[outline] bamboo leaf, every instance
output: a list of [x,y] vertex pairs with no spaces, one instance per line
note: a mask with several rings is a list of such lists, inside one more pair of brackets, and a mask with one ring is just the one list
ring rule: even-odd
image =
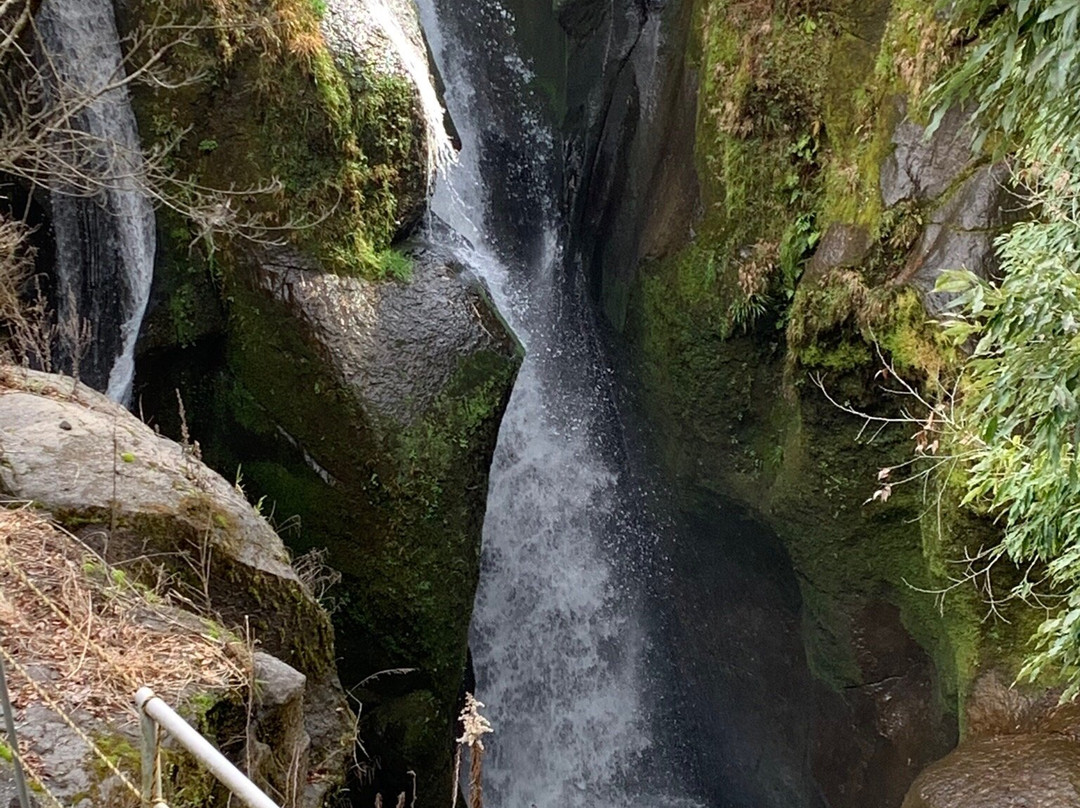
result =
[[1074,7],[1076,0],[1058,0],[1041,13],[1035,22],[1038,24],[1042,24],[1064,14]]

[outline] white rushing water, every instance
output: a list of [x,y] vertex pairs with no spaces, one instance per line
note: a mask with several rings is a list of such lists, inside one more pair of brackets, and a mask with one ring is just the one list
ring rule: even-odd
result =
[[[507,39],[464,36],[471,20],[449,27],[436,0],[419,0],[423,24],[447,88],[446,100],[463,144],[458,162],[436,184],[431,211],[473,244],[457,249],[459,259],[487,281],[498,305],[526,346],[527,354],[502,424],[490,480],[481,578],[471,636],[479,695],[495,728],[485,765],[485,800],[496,808],[625,808],[630,805],[677,804],[679,799],[642,797],[633,776],[652,745],[644,695],[647,688],[640,602],[617,555],[636,556],[650,540],[620,522],[628,485],[607,447],[613,427],[610,384],[583,294],[574,294],[566,282],[555,201],[547,197],[527,200],[544,249],[527,259],[518,246],[501,243],[492,222],[506,211],[492,210],[493,184],[505,181],[482,151],[486,136],[521,143],[538,173],[554,171],[553,134],[523,108],[518,131],[491,132],[498,124],[484,112],[501,101],[486,98],[493,60],[525,85],[529,74],[516,54],[501,52]],[[513,25],[505,11],[488,2],[457,13],[478,18],[471,30],[483,32],[494,18]]]
[[134,349],[149,297],[155,249],[154,210],[140,189],[142,155],[136,121],[125,86],[114,86],[124,76],[121,51],[111,0],[44,0],[37,18],[49,72],[55,74],[51,92],[55,101],[85,105],[69,124],[86,135],[75,138],[76,148],[93,150],[94,160],[81,159],[83,169],[93,173],[102,190],[96,194],[77,193],[61,178],[52,189],[51,208],[57,250],[59,314],[61,322],[87,320],[92,332],[89,349],[112,350],[97,381],[115,401],[125,401],[130,396],[134,372]]

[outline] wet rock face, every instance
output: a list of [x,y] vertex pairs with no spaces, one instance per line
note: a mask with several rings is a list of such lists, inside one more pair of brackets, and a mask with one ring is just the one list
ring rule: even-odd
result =
[[966,115],[955,107],[946,114],[932,136],[927,137],[926,128],[906,118],[897,126],[892,139],[894,150],[881,167],[880,178],[882,201],[887,208],[905,200],[912,199],[923,201],[935,199],[945,191],[973,157],[971,146],[973,135]]
[[[219,467],[241,467],[249,490],[298,523],[297,546],[327,548],[327,562],[343,574],[335,616],[342,679],[365,704],[360,730],[367,750],[380,761],[378,786],[394,800],[400,791],[414,792],[409,770],[417,773],[418,806],[448,795],[455,706],[465,667],[467,632],[479,570],[479,551],[489,468],[499,423],[521,360],[521,348],[497,314],[481,284],[418,245],[409,281],[373,281],[324,273],[316,264],[293,253],[266,254],[243,269],[244,283],[234,289],[236,330],[229,351],[229,374],[221,376],[214,406],[231,413],[229,421],[199,425],[210,429]],[[372,677],[380,671],[405,669],[410,673]]]
[[955,295],[934,292],[935,286],[944,271],[966,270],[984,279],[994,277],[998,264],[993,241],[1002,228],[1022,217],[1022,205],[1012,191],[1010,170],[1003,163],[975,168],[969,177],[962,179],[977,161],[971,147],[973,135],[968,115],[955,107],[946,114],[937,130],[928,138],[927,129],[906,118],[898,125],[892,139],[894,149],[881,167],[880,187],[883,204],[890,207],[906,201],[931,206],[924,229],[896,281],[914,286],[918,290],[928,313],[935,317],[944,314]]
[[694,154],[697,77],[685,62],[693,4],[684,0],[664,4],[635,0],[614,2],[565,2],[555,6],[571,39],[568,71],[566,128],[568,135],[565,188],[571,214],[571,253],[580,255],[593,294],[609,322],[619,329],[624,326],[631,287],[641,258],[662,256],[683,245],[689,237],[699,204]]
[[[813,727],[808,707],[833,694],[810,675],[800,637],[798,587],[793,575],[782,574],[790,563],[776,538],[726,507],[722,515],[710,515],[687,526],[674,541],[681,551],[672,555],[675,565],[671,647],[679,681],[685,684],[684,732],[689,733],[691,747],[708,750],[697,772],[702,796],[709,805],[745,805],[763,808],[823,808],[827,805],[811,769],[808,741],[821,731]],[[835,712],[840,700],[837,696],[821,713]]]
[[[406,81],[411,81],[407,66],[402,63],[401,56],[383,31],[374,9],[375,0],[331,0],[325,4],[325,12],[321,21],[321,28],[336,57],[343,60],[377,65],[382,72],[395,75]],[[414,5],[406,0],[377,0],[390,12],[390,16],[410,43],[423,53],[425,45]]]
[[910,283],[920,291],[925,306],[931,317],[944,313],[954,295],[933,291],[942,272],[949,270],[968,270],[984,280],[996,276],[998,263],[993,240],[1006,224],[1014,220],[1021,212],[1021,204],[1010,188],[1010,172],[1007,165],[1000,163],[979,168],[930,213],[929,220],[901,275],[902,280]]
[[903,808],[1032,808],[1036,806],[1063,808],[1080,805],[1080,743],[1058,736],[1036,734],[1011,736],[966,742],[945,758],[929,767],[916,781],[903,804]]
[[603,24],[610,10],[610,4],[593,0],[553,0],[552,4],[553,10],[560,24],[568,35],[577,39],[582,39],[589,36]]
[[918,771],[955,744],[955,731],[936,698],[933,663],[903,627],[898,608],[883,602],[869,602],[860,609],[851,608],[850,639],[859,670],[858,681],[845,687],[840,696],[820,697],[811,737],[811,758],[815,777],[831,808],[861,808],[870,793],[883,805],[899,805]]

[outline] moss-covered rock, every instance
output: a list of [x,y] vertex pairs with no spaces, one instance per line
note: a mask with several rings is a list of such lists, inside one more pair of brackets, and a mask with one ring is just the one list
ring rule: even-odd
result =
[[467,632],[477,580],[488,468],[502,414],[523,352],[495,311],[482,285],[423,249],[417,249],[407,281],[375,281],[320,272],[319,265],[293,251],[275,251],[226,272],[231,317],[227,347],[187,410],[190,431],[201,439],[209,462],[238,476],[247,492],[285,527],[296,552],[327,548],[327,562],[344,576],[333,592],[342,679],[364,705],[361,732],[366,750],[381,762],[375,788],[392,795],[414,787],[405,771],[416,771],[419,801],[436,800],[449,789],[453,721],[465,667]]
[[156,553],[170,565],[188,594],[209,599],[228,624],[241,627],[249,619],[266,648],[313,677],[331,673],[332,633],[327,615],[307,592],[290,565],[288,553],[269,524],[255,512],[234,487],[204,466],[190,449],[159,436],[123,409],[100,395],[55,375],[7,370],[21,389],[6,390],[0,400],[6,414],[0,487],[7,497],[36,503],[52,512],[63,525],[76,532],[106,536],[105,555],[135,560]]
[[[139,89],[134,99],[145,141],[174,144],[168,158],[177,174],[213,188],[250,189],[231,200],[268,229],[214,237],[211,249],[198,220],[171,213],[158,220],[163,237],[138,374],[143,407],[168,434],[197,437],[210,464],[232,477],[281,525],[296,550],[328,549],[328,562],[344,577],[334,590],[342,677],[363,704],[362,742],[378,766],[385,800],[395,800],[408,770],[417,772],[417,799],[435,804],[449,792],[453,716],[465,665],[466,634],[476,584],[488,465],[499,423],[520,359],[520,350],[481,289],[436,258],[406,256],[397,240],[415,224],[426,199],[433,158],[447,137],[431,108],[423,40],[412,3],[360,0],[194,3],[180,8],[156,0],[128,0],[121,5],[122,28],[132,31],[159,11],[190,21],[204,14],[212,25],[195,31],[195,43],[170,50],[165,66],[176,72],[200,72],[202,79],[178,89]],[[381,671],[406,669],[415,673],[377,676]]]
[[[387,669],[416,669],[402,682],[374,681],[365,688],[365,743],[379,754],[388,777],[416,770],[421,798],[435,800],[448,783],[453,720],[465,664],[467,630],[476,586],[487,474],[500,420],[521,359],[520,347],[496,315],[482,287],[464,280],[456,270],[430,260],[417,260],[409,283],[380,284],[316,274],[300,268],[265,263],[255,273],[252,286],[237,292],[237,338],[229,354],[234,379],[223,396],[242,429],[264,449],[236,456],[252,489],[269,496],[280,513],[301,517],[297,545],[329,547],[331,564],[344,574],[336,617],[342,638],[342,676],[351,687]],[[415,707],[401,712],[400,698]],[[418,719],[415,704],[426,705]]]
[[[225,190],[231,197],[221,201],[242,212],[233,228],[227,216],[213,215],[207,221],[174,222],[162,231],[165,256],[180,255],[209,233],[208,225],[226,223],[226,235],[217,234],[217,249],[229,249],[230,228],[242,243],[245,234],[272,240],[287,239],[336,271],[377,276],[388,271],[388,251],[395,234],[418,219],[428,184],[430,135],[421,112],[418,88],[385,38],[369,36],[363,48],[344,48],[335,24],[350,0],[321,4],[300,0],[284,0],[270,8],[252,2],[198,3],[181,8],[154,0],[125,0],[117,8],[121,31],[137,33],[160,21],[194,26],[194,33],[168,48],[158,69],[184,81],[182,86],[137,87],[133,98],[144,142],[152,149],[167,149],[167,168],[186,183],[174,191],[184,213],[201,188]],[[418,30],[415,18],[399,20],[404,30]]]
[[[70,533],[79,578],[65,581],[92,602],[125,604],[84,619],[92,644],[85,649],[105,671],[89,691],[99,696],[97,708],[69,709],[65,719],[57,707],[70,695],[47,668],[56,658],[22,661],[42,665],[41,680],[54,695],[31,704],[38,717],[26,716],[21,735],[48,760],[45,771],[64,773],[50,783],[74,804],[135,805],[114,770],[117,766],[138,780],[137,723],[109,713],[117,703],[128,704],[137,685],[159,686],[159,679],[168,679],[172,703],[231,758],[251,762],[250,775],[260,784],[303,808],[316,808],[344,783],[354,735],[351,718],[336,671],[333,633],[329,617],[290,564],[287,551],[270,525],[250,506],[239,491],[200,462],[195,446],[182,446],[160,436],[126,410],[68,377],[0,367],[0,495],[9,502],[32,503]],[[170,805],[202,807],[220,787],[183,750],[170,746],[165,760]],[[116,650],[102,651],[102,638],[125,637],[132,643],[133,658],[116,667]],[[162,662],[154,655],[182,640],[196,656]],[[233,651],[215,655],[187,637],[202,637]],[[96,753],[70,725],[72,719],[99,748]],[[7,533],[4,547],[18,549],[21,535]],[[242,637],[261,648],[252,659]],[[162,674],[163,663],[181,667]],[[193,614],[169,604],[184,604]],[[69,683],[84,694],[83,684]]]

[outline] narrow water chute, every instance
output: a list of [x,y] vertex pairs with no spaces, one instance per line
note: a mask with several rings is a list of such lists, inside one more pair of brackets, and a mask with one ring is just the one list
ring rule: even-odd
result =
[[626,808],[633,805],[690,804],[653,782],[645,789],[638,774],[642,760],[653,755],[643,600],[626,565],[648,557],[652,538],[648,525],[627,525],[628,498],[638,496],[617,457],[621,436],[610,375],[582,283],[566,280],[576,270],[565,262],[560,235],[564,229],[554,177],[559,176],[557,139],[540,113],[529,68],[514,49],[513,18],[498,2],[460,3],[420,0],[421,19],[446,87],[446,101],[463,143],[459,160],[436,183],[432,211],[469,240],[471,247],[455,246],[458,259],[487,281],[499,306],[528,349],[504,419],[490,479],[481,579],[471,637],[480,694],[495,728],[485,768],[485,800],[493,806],[548,808]]
[[78,182],[60,172],[51,188],[52,225],[56,243],[56,304],[61,334],[65,335],[61,360],[69,372],[77,369],[83,380],[105,391],[113,400],[126,401],[130,396],[134,373],[134,350],[149,297],[156,243],[154,210],[141,188],[144,166],[137,125],[123,79],[123,58],[111,0],[44,0],[37,16],[43,54],[43,73],[49,81],[52,103],[78,106],[69,125],[86,136],[73,138],[75,147],[94,152],[91,160],[82,155],[75,163],[84,166],[89,179]]

